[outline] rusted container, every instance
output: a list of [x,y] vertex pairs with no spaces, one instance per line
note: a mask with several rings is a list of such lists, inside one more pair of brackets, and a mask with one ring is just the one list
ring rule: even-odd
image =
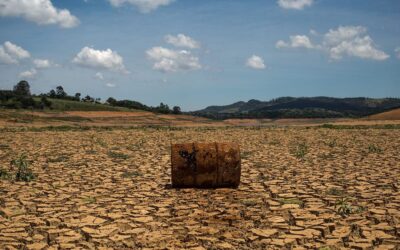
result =
[[175,144],[171,145],[171,166],[172,186],[175,187],[190,187],[205,188],[228,187],[236,187],[240,184],[241,166],[240,150],[238,144],[230,143],[188,143],[186,144]]

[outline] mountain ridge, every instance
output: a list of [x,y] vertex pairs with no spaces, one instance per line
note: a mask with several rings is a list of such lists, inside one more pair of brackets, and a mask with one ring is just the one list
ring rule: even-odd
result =
[[223,105],[219,106],[215,105],[206,107],[205,109],[189,112],[190,114],[215,119],[244,118],[334,118],[347,117],[356,118],[376,114],[400,107],[400,98],[380,98],[354,97],[340,98],[323,96],[309,97],[281,97],[267,101],[263,101],[252,99],[246,102],[242,101],[237,102],[227,105]]

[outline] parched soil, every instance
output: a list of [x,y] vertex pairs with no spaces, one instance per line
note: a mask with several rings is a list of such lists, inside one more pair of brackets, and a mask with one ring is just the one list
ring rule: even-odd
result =
[[150,112],[133,110],[129,112],[119,111],[72,111],[62,112],[56,111],[52,112],[46,111],[47,112],[33,111],[32,112],[21,110],[8,110],[0,109],[0,127],[35,127],[58,126],[90,126],[103,127],[107,126],[116,127],[158,126],[182,126],[186,127],[209,126],[222,126],[227,125],[221,121],[215,121],[205,118],[186,115],[167,115],[157,114]]
[[278,126],[280,127],[293,126],[319,126],[323,124],[330,123],[340,125],[361,125],[365,126],[384,125],[400,125],[400,119],[392,119],[382,120],[369,118],[359,119],[350,119],[346,118],[332,119],[239,119],[213,120],[201,117],[187,115],[157,114],[140,110],[124,111],[70,111],[64,112],[54,111],[38,112],[40,111],[10,110],[0,109],[0,128],[12,128],[60,126],[73,126],[77,127],[81,126],[92,127],[130,127],[153,126],[190,127],[264,127]]
[[134,111],[130,112],[118,111],[119,112],[111,111],[67,111],[65,112],[34,112],[33,114],[38,116],[45,117],[63,116],[68,117],[73,117],[92,118],[96,118],[101,117],[105,118],[124,117],[130,117],[147,116],[151,116],[155,114],[151,112],[141,111]]
[[[193,128],[189,129],[139,129],[106,131],[26,132],[0,132],[0,168],[13,175],[15,168],[10,170],[10,162],[23,152],[27,155],[36,178],[30,182],[17,182],[5,177],[0,182],[0,249],[248,249],[400,249],[400,129],[364,129],[339,130],[316,128],[282,128],[268,129],[234,128]],[[238,189],[170,189],[170,143],[192,141],[232,141],[240,144],[242,153],[242,173],[241,184]]]
[[368,119],[373,120],[400,120],[400,108],[398,109],[392,110],[385,112],[373,115],[369,117],[368,118]]

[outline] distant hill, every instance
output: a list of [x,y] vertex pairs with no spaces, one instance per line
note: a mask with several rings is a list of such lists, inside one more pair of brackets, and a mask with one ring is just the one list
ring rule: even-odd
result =
[[[48,98],[49,102],[50,100],[52,104],[52,109],[56,111],[130,111],[130,109],[121,107],[116,107],[104,104],[88,102],[83,102],[68,100],[58,99]],[[40,101],[39,97],[32,98],[36,101]]]
[[381,113],[375,114],[368,117],[368,119],[375,120],[400,120],[400,108],[396,109],[388,111]]
[[383,112],[400,107],[400,98],[385,98],[377,99],[360,97],[356,98],[343,98],[321,97],[282,97],[268,101],[250,100],[247,102],[240,101],[229,105],[221,106],[210,106],[202,110],[191,112],[189,114],[216,119],[241,118],[319,118],[362,117]]

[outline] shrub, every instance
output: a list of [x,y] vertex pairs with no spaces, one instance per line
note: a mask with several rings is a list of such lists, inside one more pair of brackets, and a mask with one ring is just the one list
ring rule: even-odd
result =
[[295,149],[291,151],[293,152],[292,153],[296,158],[303,159],[308,152],[308,145],[304,142],[300,142],[302,143],[297,144]]
[[26,160],[26,156],[25,154],[21,154],[18,159],[11,161],[11,165],[17,167],[15,178],[16,181],[23,181],[28,182],[34,179],[35,177],[32,171],[30,170],[28,161]]
[[327,195],[342,196],[345,194],[345,191],[341,189],[334,187],[331,188],[326,191],[326,193]]
[[3,179],[3,180],[8,179],[12,178],[11,177],[11,176],[6,170],[0,169],[0,180]]
[[281,198],[277,200],[279,201],[278,202],[282,205],[287,204],[296,204],[300,206],[300,207],[304,207],[304,202],[301,200],[297,198]]
[[350,215],[350,214],[359,213],[365,211],[365,207],[359,206],[355,206],[351,204],[351,200],[349,198],[343,197],[339,199],[338,199],[335,204],[335,208],[336,212],[342,216],[342,217],[346,217]]
[[130,178],[142,175],[138,172],[136,171],[127,171],[123,173],[122,173],[121,177],[126,178]]
[[371,153],[382,153],[383,151],[381,148],[375,145],[370,144],[368,147],[368,152]]
[[129,157],[129,156],[123,153],[113,151],[109,151],[108,154],[109,157],[116,159],[128,159]]

